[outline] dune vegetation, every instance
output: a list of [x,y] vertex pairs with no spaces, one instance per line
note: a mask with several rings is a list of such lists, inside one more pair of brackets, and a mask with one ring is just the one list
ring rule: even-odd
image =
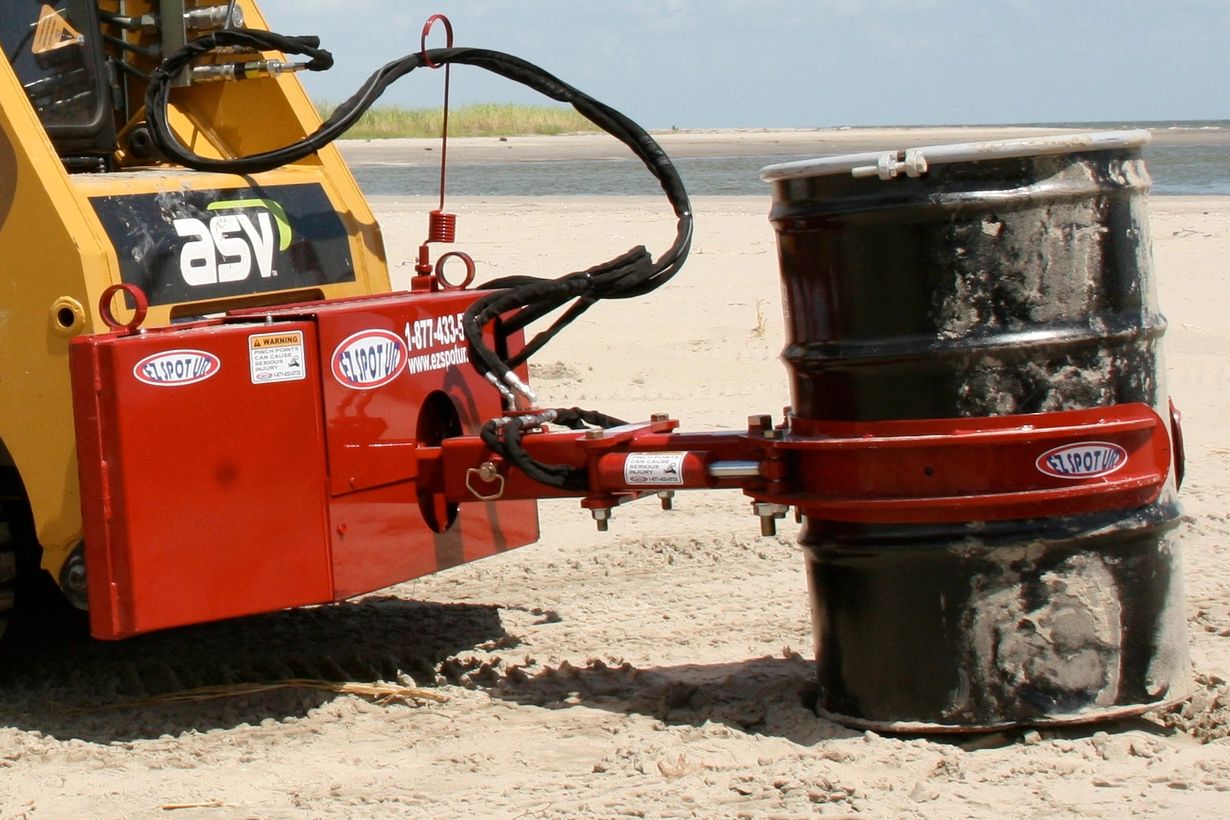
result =
[[[483,103],[452,108],[449,114],[449,132],[451,136],[490,136],[553,135],[572,133],[595,132],[599,129],[570,107]],[[405,137],[434,137],[440,135],[442,127],[442,109],[416,109],[390,105],[376,107],[366,112],[346,136],[353,139],[375,139]],[[322,117],[328,117],[337,106],[330,103],[318,103],[317,107]]]

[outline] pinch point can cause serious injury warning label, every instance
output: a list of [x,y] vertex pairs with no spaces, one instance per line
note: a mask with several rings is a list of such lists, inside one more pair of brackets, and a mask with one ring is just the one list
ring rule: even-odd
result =
[[306,379],[303,331],[297,331],[252,335],[248,339],[251,380],[253,384],[265,384]]
[[683,486],[683,464],[686,452],[662,452],[660,453],[634,453],[629,455],[624,464],[624,482],[630,486]]

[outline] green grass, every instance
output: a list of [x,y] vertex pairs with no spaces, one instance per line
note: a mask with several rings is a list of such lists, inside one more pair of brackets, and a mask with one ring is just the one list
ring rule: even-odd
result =
[[[600,130],[570,107],[541,106],[484,103],[449,109],[449,136],[488,136],[555,135],[580,132],[596,132]],[[442,109],[413,109],[396,106],[380,106],[367,111],[344,137],[354,139],[375,139],[405,137],[439,137],[442,126]],[[322,118],[329,116],[336,106],[329,103],[316,103]]]

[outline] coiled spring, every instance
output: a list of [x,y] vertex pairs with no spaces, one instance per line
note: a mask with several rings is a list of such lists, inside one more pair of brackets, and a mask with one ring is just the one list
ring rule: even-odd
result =
[[447,213],[437,209],[429,212],[428,242],[447,243],[454,243],[456,236],[457,214]]

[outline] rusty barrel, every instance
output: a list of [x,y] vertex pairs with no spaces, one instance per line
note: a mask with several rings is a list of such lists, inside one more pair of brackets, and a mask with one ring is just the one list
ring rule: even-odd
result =
[[[940,146],[834,157],[769,166],[761,174],[771,185],[788,336],[783,358],[790,372],[793,416],[813,421],[868,422],[1045,413],[1139,402],[1170,420],[1161,349],[1165,323],[1156,305],[1145,199],[1150,181],[1141,155],[1148,133],[1127,131]],[[1016,520],[913,524],[831,521],[805,515],[800,540],[805,549],[817,647],[820,713],[848,725],[894,731],[980,731],[1012,726],[1078,723],[1134,714],[1184,697],[1189,678],[1178,544],[1174,470],[1158,499],[1140,509]]]

